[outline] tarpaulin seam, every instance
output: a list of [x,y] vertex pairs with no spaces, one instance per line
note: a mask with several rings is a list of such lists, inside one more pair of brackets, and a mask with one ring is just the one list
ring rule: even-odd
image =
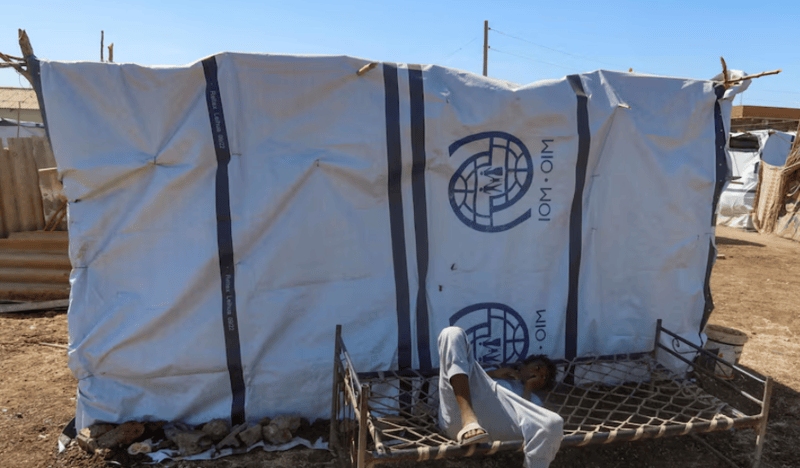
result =
[[719,99],[720,100],[724,94],[724,87],[718,84],[715,88],[717,99],[714,105],[715,139],[715,154],[716,158],[715,170],[715,189],[713,199],[713,206],[711,224],[713,227],[716,223],[716,215],[718,203],[727,178],[728,170],[727,159],[725,151],[726,142],[725,131]]
[[[724,95],[725,89],[723,85],[718,85],[714,88],[717,99],[714,104],[715,144],[715,184],[712,205],[711,227],[716,225],[717,210],[722,191],[724,187],[729,169],[725,150],[726,144],[726,137],[720,102]],[[715,258],[715,248],[713,240],[709,238],[709,251],[706,272],[704,282],[704,310],[699,331],[702,331],[714,309],[714,305],[710,287],[710,283],[711,275]]]
[[567,79],[576,95],[577,99],[577,109],[578,151],[575,172],[575,187],[570,216],[569,233],[569,279],[565,331],[565,359],[570,360],[574,359],[577,354],[578,297],[579,291],[578,287],[582,249],[582,217],[583,197],[591,138],[588,115],[588,100],[579,75],[568,75]]
[[28,71],[37,97],[37,101],[39,105],[43,123],[48,144],[52,153],[52,139],[50,138],[49,127],[47,123],[47,117],[45,107],[41,76],[41,65],[39,60],[34,54],[25,58],[28,65]]
[[243,374],[236,304],[234,275],[235,271],[231,219],[230,193],[228,167],[231,158],[217,74],[217,64],[214,56],[202,61],[206,82],[206,97],[213,140],[217,161],[216,184],[216,205],[217,231],[222,297],[222,315],[228,372],[230,377],[232,395],[231,418],[232,424],[237,425],[245,423],[245,386]]
[[398,366],[402,369],[411,367],[412,363],[411,353],[410,298],[404,229],[404,221],[401,188],[401,179],[402,171],[399,106],[399,90],[397,69],[396,65],[385,63],[384,69],[385,107],[387,154],[387,179],[390,226],[395,283],[398,330]]
[[432,366],[430,350],[429,319],[427,296],[427,278],[429,263],[429,244],[427,216],[425,174],[426,165],[424,87],[421,66],[415,65],[408,68],[409,79],[412,161],[412,195],[414,214],[414,225],[416,244],[418,281],[416,308],[417,343],[420,370],[429,370]]

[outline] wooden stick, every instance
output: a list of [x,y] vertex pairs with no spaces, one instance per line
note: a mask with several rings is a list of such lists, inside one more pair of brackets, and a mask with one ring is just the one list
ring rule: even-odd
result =
[[27,34],[24,29],[18,29],[19,38],[19,42],[21,50],[23,56],[27,61],[27,57],[34,55],[34,52]]
[[64,345],[52,343],[40,342],[39,345],[41,345],[59,348],[66,349],[68,350],[70,348],[66,345]]
[[723,82],[725,87],[728,88],[729,76],[726,63],[723,57],[720,57],[722,68]]
[[[51,218],[44,227],[44,231],[51,231],[55,230],[55,228],[61,221],[64,218],[58,216],[67,208],[67,201],[65,200],[59,207],[55,213],[51,217]],[[56,221],[57,216],[59,221]]]
[[27,58],[35,55],[34,54],[29,38],[26,32],[22,29],[18,29],[19,43],[22,54],[25,59],[26,66],[26,70],[22,70],[21,68],[14,67],[22,76],[26,78],[33,88],[33,81],[30,75],[27,71]]
[[726,80],[726,82],[734,83],[754,78],[758,78],[764,76],[774,75],[780,73],[783,69],[771,70],[773,71],[762,72],[757,74],[744,76],[740,78],[734,79]]
[[69,306],[69,299],[63,299],[59,300],[38,302],[31,302],[19,304],[4,305],[0,305],[0,313],[5,313],[24,312],[45,310],[62,309]]
[[25,60],[24,58],[12,56],[4,53],[0,52],[0,58],[2,58],[7,61],[15,61],[24,62]]
[[113,51],[114,45],[112,42],[108,47],[108,62],[113,62]]
[[375,68],[378,64],[377,62],[372,62],[360,68],[357,72],[357,76],[362,76],[368,72],[369,71]]
[[100,53],[100,61],[103,62],[104,60],[104,44],[103,46],[104,38],[104,32],[105,31],[101,30]]
[[65,200],[64,204],[64,208],[56,221],[52,227],[51,231],[55,231],[57,227],[62,221],[67,214],[67,203]]

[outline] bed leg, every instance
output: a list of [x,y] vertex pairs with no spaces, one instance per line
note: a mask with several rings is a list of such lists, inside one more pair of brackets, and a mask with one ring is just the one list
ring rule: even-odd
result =
[[764,440],[766,433],[769,410],[772,388],[772,377],[766,377],[763,402],[758,429],[756,443],[756,450],[753,464],[753,468],[758,468],[760,465],[760,460],[763,450]]
[[367,445],[367,431],[368,433],[367,421],[368,405],[370,390],[368,385],[362,383],[359,401],[359,428],[357,450],[357,468],[365,468]]
[[331,448],[338,453],[340,448],[339,440],[339,436],[337,428],[338,424],[339,409],[338,405],[339,399],[339,374],[338,369],[341,349],[339,344],[341,335],[341,324],[336,324],[334,353],[332,394],[330,427],[329,438],[329,443]]

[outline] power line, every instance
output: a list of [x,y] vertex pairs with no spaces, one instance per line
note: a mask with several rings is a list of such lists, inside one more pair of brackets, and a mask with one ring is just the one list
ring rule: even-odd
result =
[[473,42],[478,39],[479,36],[475,36],[474,38],[457,49],[453,52],[441,59],[440,60],[439,62],[443,62],[463,49],[469,45]]
[[545,64],[573,71],[576,69],[573,67],[569,67],[549,62],[544,61],[530,57],[524,55],[507,52],[497,49],[493,47],[490,47],[489,50],[495,52],[501,53],[518,57],[530,60],[536,62]]
[[768,90],[764,89],[766,90],[761,90],[759,91],[766,92],[774,93],[787,94],[796,94],[794,95],[800,94],[800,92],[781,91],[779,90]]
[[593,61],[601,64],[608,65],[615,67],[622,67],[617,64],[613,64],[605,62],[588,57],[559,50],[530,41],[526,39],[515,36],[498,30],[493,28],[489,29],[498,33],[518,40],[524,42],[528,43],[541,48],[566,55],[585,60]]

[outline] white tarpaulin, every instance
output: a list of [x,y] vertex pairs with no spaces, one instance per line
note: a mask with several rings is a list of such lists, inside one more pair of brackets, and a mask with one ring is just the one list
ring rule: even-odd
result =
[[715,82],[601,71],[520,86],[441,67],[383,63],[359,77],[356,72],[369,62],[350,57],[305,57],[224,53],[186,67],[156,68],[118,64],[41,62],[41,84],[50,134],[69,205],[70,256],[72,261],[69,365],[79,382],[77,427],[99,420],[160,419],[198,423],[223,416],[238,421],[291,411],[318,418],[329,416],[335,324],[342,324],[346,342],[359,370],[437,367],[436,335],[452,323],[468,330],[481,361],[499,363],[542,352],[555,359],[652,350],[656,320],[663,317],[665,327],[696,339],[711,307],[708,282],[713,254],[714,203],[727,173],[724,150],[730,101]]

